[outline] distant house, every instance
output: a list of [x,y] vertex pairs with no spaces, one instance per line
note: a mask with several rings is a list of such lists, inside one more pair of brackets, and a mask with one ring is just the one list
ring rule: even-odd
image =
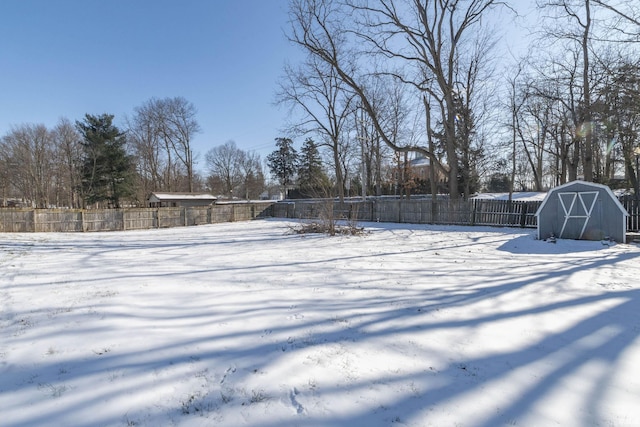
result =
[[[420,179],[426,181],[430,179],[431,167],[432,167],[430,159],[426,157],[419,157],[409,161],[409,167],[416,175]],[[436,181],[441,183],[446,182],[447,176],[440,170],[436,167]]]
[[187,207],[208,206],[214,203],[218,199],[214,196],[207,193],[151,193],[148,199],[148,203],[149,207]]

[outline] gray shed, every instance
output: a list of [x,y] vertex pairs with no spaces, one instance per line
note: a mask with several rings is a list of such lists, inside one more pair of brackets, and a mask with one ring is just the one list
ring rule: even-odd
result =
[[608,186],[577,180],[555,187],[549,191],[536,213],[537,221],[537,239],[546,239],[552,236],[565,239],[600,240],[607,237],[617,242],[626,243],[627,212]]

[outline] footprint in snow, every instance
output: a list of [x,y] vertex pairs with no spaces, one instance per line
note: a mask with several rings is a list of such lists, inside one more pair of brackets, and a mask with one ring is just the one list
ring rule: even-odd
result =
[[298,392],[297,388],[293,387],[295,388],[291,389],[289,395],[291,403],[296,411],[297,414],[303,414],[305,411],[304,407],[298,402],[296,397],[298,393]]
[[220,382],[220,384],[223,384],[225,381],[228,375],[233,373],[236,372],[236,367],[234,366],[230,366],[225,372]]

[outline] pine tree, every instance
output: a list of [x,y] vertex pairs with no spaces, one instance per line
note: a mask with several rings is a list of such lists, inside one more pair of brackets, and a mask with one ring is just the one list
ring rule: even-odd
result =
[[298,155],[293,145],[292,139],[279,137],[276,141],[277,150],[267,156],[267,164],[272,174],[283,188],[283,192],[286,196],[286,187],[291,184],[292,184],[298,167]]
[[307,138],[302,146],[299,158],[298,181],[302,195],[312,196],[320,194],[324,196],[328,189],[329,180],[325,174],[317,145],[311,138]]
[[83,122],[76,122],[76,126],[83,138],[82,144],[84,152],[82,168],[82,193],[86,204],[92,204],[107,201],[110,207],[120,208],[121,199],[134,195],[133,183],[134,179],[133,161],[125,149],[126,137],[113,123],[113,115],[104,114],[97,116],[86,114]]

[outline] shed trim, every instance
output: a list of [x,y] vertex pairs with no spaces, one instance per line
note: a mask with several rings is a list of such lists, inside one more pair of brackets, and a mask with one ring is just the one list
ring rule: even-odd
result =
[[[599,191],[587,191],[585,192],[558,192],[559,200],[565,216],[562,228],[559,237],[562,238],[569,219],[585,219],[579,236],[580,240],[583,236],[599,194]],[[575,205],[576,199],[579,200],[582,207],[586,215],[570,215]],[[594,197],[588,209],[582,196],[587,194],[594,195]],[[570,205],[568,209],[565,204],[564,195],[568,195],[572,196]]]

